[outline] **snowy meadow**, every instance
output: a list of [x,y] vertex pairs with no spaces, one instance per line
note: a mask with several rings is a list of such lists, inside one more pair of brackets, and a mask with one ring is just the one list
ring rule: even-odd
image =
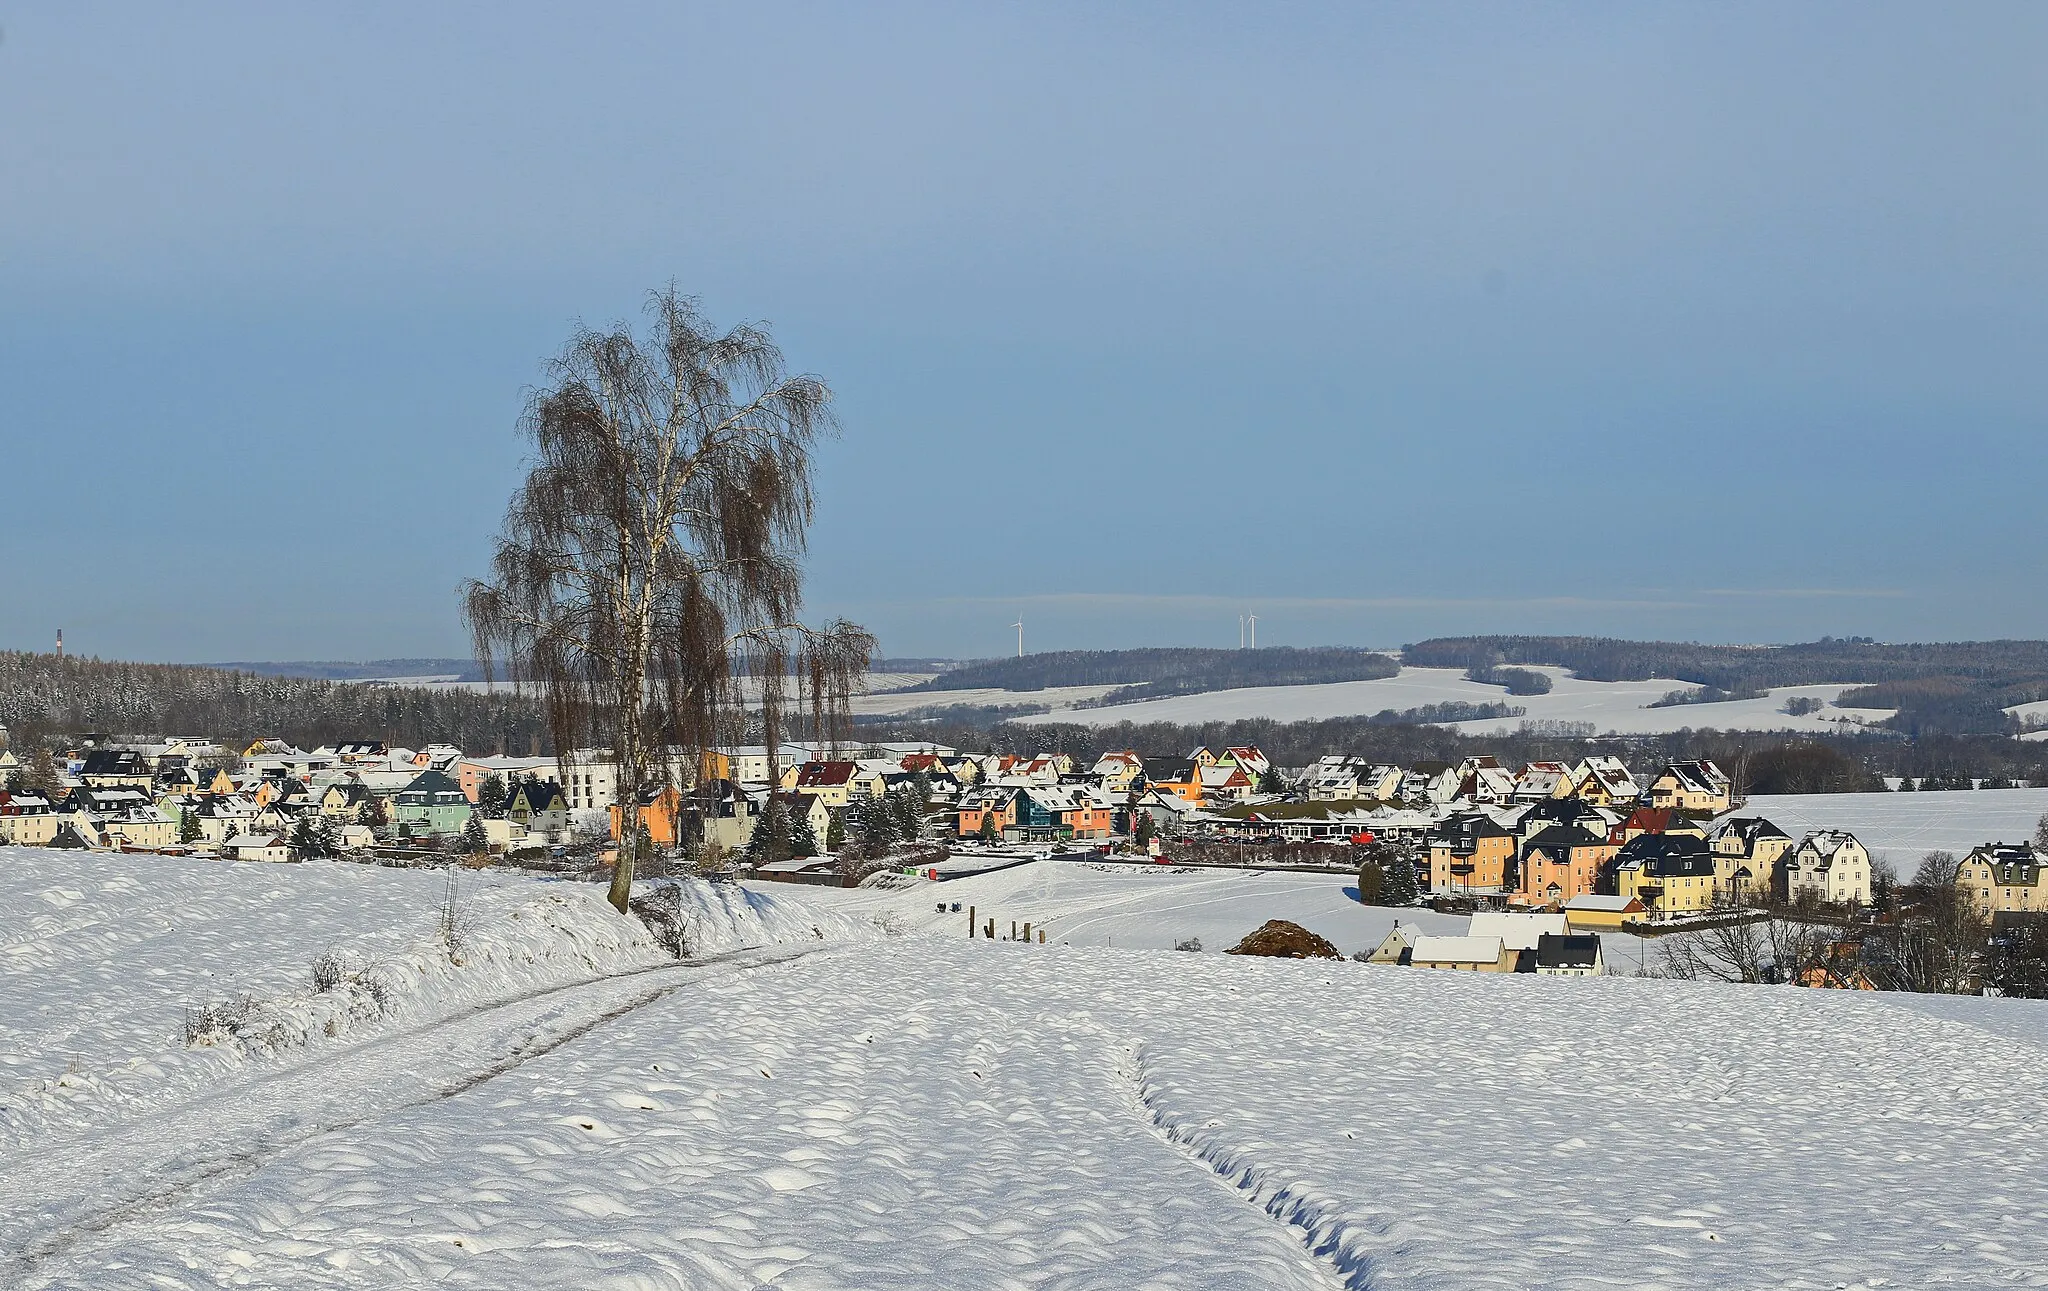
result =
[[[1341,886],[1313,876],[1161,877],[1073,866],[875,894],[690,885],[684,903],[701,954],[680,964],[588,887],[500,876],[475,881],[457,966],[439,929],[443,876],[340,865],[265,866],[13,851],[0,884],[0,1015],[9,1139],[0,1144],[0,1284],[28,1287],[296,1288],[1361,1287],[2039,1285],[2048,1280],[2048,1144],[2040,1133],[2048,1006],[1606,978],[1494,977],[1134,948],[1195,918],[1242,932],[1269,917],[1320,917],[1348,951],[1394,912],[1339,913]],[[292,1020],[350,1015],[304,967],[332,943],[404,981],[380,1015],[187,1047],[181,1019],[193,1001],[244,991]],[[1040,907],[1074,944],[972,943],[933,893]]]

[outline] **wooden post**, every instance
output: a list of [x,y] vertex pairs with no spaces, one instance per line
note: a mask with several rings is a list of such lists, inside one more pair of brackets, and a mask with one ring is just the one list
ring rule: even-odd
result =
[[1043,929],[1041,928],[1038,934],[1038,944],[1044,945],[1046,935]]
[[1029,944],[1032,939],[1032,924],[1027,920],[1023,925],[1023,941]]
[[995,921],[992,917],[984,923],[984,935],[986,939],[995,940]]
[[1013,942],[1017,940],[1017,934],[1018,930],[1016,920],[1011,920],[1008,940]]
[[975,907],[970,905],[968,911],[968,935],[971,940],[975,937],[976,921],[976,916]]

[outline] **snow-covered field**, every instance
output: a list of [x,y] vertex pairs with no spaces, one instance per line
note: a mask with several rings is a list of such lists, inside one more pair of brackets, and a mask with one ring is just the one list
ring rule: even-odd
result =
[[[1615,683],[1579,680],[1560,668],[1535,668],[1553,677],[1553,691],[1541,696],[1508,696],[1502,687],[1470,682],[1459,669],[1404,667],[1396,677],[1365,681],[1225,690],[1100,708],[1057,712],[1021,719],[1030,722],[1069,721],[1101,726],[1124,721],[1196,723],[1257,718],[1297,721],[1404,711],[1442,702],[1507,703],[1527,710],[1523,717],[1450,724],[1469,734],[1512,732],[1524,721],[1590,722],[1597,733],[1648,734],[1696,728],[1833,732],[1849,725],[1882,721],[1889,711],[1837,709],[1830,703],[1847,685],[1816,685],[1779,688],[1758,699],[1663,708],[1646,707],[1672,691],[1692,688],[1690,683],[1667,679]],[[1814,697],[1829,705],[1816,714],[1792,716],[1780,711],[1789,697]]]
[[[1347,954],[1376,947],[1397,920],[1433,933],[1462,933],[1465,917],[1360,905],[1351,878],[1303,873],[1218,870],[1120,863],[1048,860],[970,878],[898,891],[821,889],[810,897],[856,918],[880,919],[895,930],[965,936],[967,907],[974,907],[979,919],[996,918],[1000,935],[1014,922],[1046,931],[1048,941],[1072,945],[1168,949],[1193,937],[1211,952],[1228,948],[1268,919],[1287,919],[1319,933]],[[961,913],[936,910],[940,902],[962,904]]]
[[[1157,875],[1058,863],[884,896],[779,888],[691,896],[709,945],[766,945],[715,963],[666,962],[587,888],[505,879],[477,894],[472,945],[554,944],[508,927],[567,890],[562,938],[613,931],[616,950],[550,988],[444,1006],[236,1063],[66,1124],[44,1118],[0,1151],[0,1286],[81,1288],[827,1288],[2040,1286],[2048,1282],[2048,1137],[2039,1133],[2048,1004],[1860,996],[1644,980],[1495,977],[1131,948],[1291,909],[1353,949],[1372,929],[1330,903],[1343,885],[1317,876]],[[10,851],[0,894],[0,940],[38,947],[43,969],[1,958],[10,1106],[25,1068],[57,1065],[82,1012],[113,1012],[81,1071],[137,1048],[176,1062],[176,1005],[208,990],[293,990],[312,944],[280,935],[302,884],[311,928],[406,963],[444,958],[418,913],[439,903],[433,876],[338,866],[263,867]],[[939,896],[1014,902],[1073,935],[1042,947],[966,940]],[[132,911],[154,889],[171,904],[224,911],[137,937],[84,917],[89,889]],[[173,979],[129,999],[119,982]],[[862,936],[876,915],[906,935]],[[80,869],[135,883],[98,890]]]
[[2019,842],[2032,838],[2038,818],[2048,813],[2048,789],[2017,789],[1933,792],[1756,796],[1739,813],[1763,816],[1795,838],[1810,829],[1837,828],[1854,832],[1875,858],[1888,859],[1903,879],[1910,877],[1921,856],[1930,851],[1943,849],[1961,856],[1979,844],[1996,841]]

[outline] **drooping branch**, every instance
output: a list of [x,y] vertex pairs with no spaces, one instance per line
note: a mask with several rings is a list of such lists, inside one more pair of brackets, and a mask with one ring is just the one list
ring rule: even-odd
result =
[[718,333],[673,288],[651,298],[649,334],[640,338],[624,327],[574,336],[554,366],[554,383],[533,396],[523,422],[535,448],[526,483],[510,503],[492,563],[492,580],[469,585],[464,603],[480,662],[507,659],[517,681],[543,693],[556,745],[565,758],[599,747],[619,766],[620,859],[612,896],[623,907],[633,868],[631,823],[653,770],[728,741],[743,725],[747,678],[756,680],[769,744],[777,743],[791,674],[817,737],[840,739],[853,695],[875,646],[872,636],[842,620],[814,630],[800,624],[803,551],[814,504],[810,447],[832,429],[829,388],[814,376],[784,376],[782,356],[763,330],[745,325]]

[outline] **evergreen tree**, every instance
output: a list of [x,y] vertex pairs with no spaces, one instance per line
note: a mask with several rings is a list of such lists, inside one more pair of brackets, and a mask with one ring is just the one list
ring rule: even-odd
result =
[[1898,789],[1899,792],[1908,792],[1915,791],[1916,787],[1914,779],[1910,775],[1901,777]]
[[846,835],[848,807],[828,814],[828,828],[825,843],[828,852],[834,854],[846,845]]
[[482,816],[472,813],[461,833],[461,850],[463,854],[472,856],[488,854],[488,840]]
[[313,822],[309,816],[302,815],[295,821],[291,840],[296,854],[302,859],[319,855],[319,841],[316,835]]
[[1000,842],[1000,835],[996,821],[996,813],[992,807],[983,811],[980,828],[977,837],[983,843],[993,845]]
[[337,823],[330,817],[322,815],[317,818],[315,832],[320,854],[327,857],[338,856],[342,851]]
[[887,801],[893,838],[906,842],[915,842],[923,833],[925,800],[919,796],[913,786],[905,786],[889,793]]
[[1143,809],[1136,809],[1137,818],[1133,832],[1133,840],[1140,849],[1149,850],[1150,845],[1156,836],[1156,824],[1151,813]]
[[358,809],[358,823],[373,829],[382,828],[389,824],[389,819],[382,799],[373,794],[364,798]]
[[1380,905],[1400,907],[1412,906],[1421,903],[1421,894],[1413,863],[1407,856],[1394,851],[1387,856],[1383,881],[1380,890]]
[[179,843],[190,844],[200,841],[203,832],[197,812],[188,806],[179,813]]
[[483,816],[493,819],[503,818],[509,796],[507,785],[499,775],[492,773],[485,778],[478,790],[477,809]]
[[785,805],[779,796],[771,795],[762,813],[756,820],[744,852],[745,857],[749,863],[759,866],[787,859],[791,856],[792,839],[789,814]]
[[6,791],[12,794],[21,794],[27,792],[29,788],[27,775],[21,768],[17,767],[7,773],[5,785]]
[[792,810],[789,814],[789,845],[792,856],[815,856],[820,854],[821,848],[808,813]]

